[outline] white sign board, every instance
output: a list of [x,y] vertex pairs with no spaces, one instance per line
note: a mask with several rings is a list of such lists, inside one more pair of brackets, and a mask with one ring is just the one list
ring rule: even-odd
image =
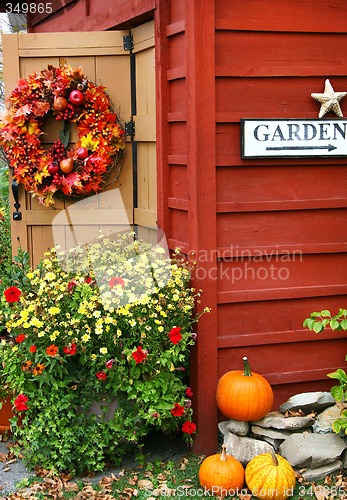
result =
[[325,119],[241,119],[241,157],[244,159],[271,157],[318,157],[347,156],[347,119],[333,119],[329,120]]

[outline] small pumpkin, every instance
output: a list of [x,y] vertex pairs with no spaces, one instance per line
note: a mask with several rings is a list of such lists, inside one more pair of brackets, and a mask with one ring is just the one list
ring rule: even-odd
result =
[[200,485],[213,494],[222,498],[229,495],[233,496],[238,494],[241,490],[244,484],[244,469],[242,465],[235,457],[226,454],[226,448],[223,444],[221,454],[211,455],[204,459],[199,469],[199,477]]
[[270,453],[264,453],[253,458],[247,465],[245,471],[245,478],[247,486],[253,495],[262,500],[285,500],[292,495],[296,482],[295,473],[290,463],[283,457],[272,452]]
[[260,374],[251,371],[247,357],[243,357],[244,370],[235,370],[225,373],[220,379],[217,386],[216,397],[217,405],[220,410],[227,418],[242,421],[255,421],[264,417],[272,408],[274,396],[273,391],[268,381]]

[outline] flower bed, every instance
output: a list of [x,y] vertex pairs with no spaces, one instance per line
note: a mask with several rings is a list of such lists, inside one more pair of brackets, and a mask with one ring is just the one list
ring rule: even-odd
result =
[[[3,284],[0,319],[10,336],[1,343],[0,355],[3,366],[3,378],[15,395],[13,400],[17,415],[22,417],[21,427],[16,425],[16,417],[12,421],[13,434],[23,446],[24,459],[29,467],[39,466],[59,471],[80,472],[103,469],[105,461],[118,462],[130,445],[141,442],[141,438],[154,428],[167,432],[180,432],[190,442],[196,429],[192,420],[191,391],[187,384],[190,346],[194,343],[195,335],[192,330],[195,301],[200,294],[188,286],[190,275],[188,268],[171,261],[160,246],[151,247],[134,239],[133,234],[123,234],[114,241],[103,236],[87,250],[77,247],[64,255],[54,248],[36,268],[26,271],[22,283]],[[95,412],[91,409],[96,401],[101,411]]]

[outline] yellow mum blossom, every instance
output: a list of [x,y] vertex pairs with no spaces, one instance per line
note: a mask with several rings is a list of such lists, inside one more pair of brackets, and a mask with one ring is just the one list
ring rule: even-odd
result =
[[36,317],[31,319],[30,323],[32,326],[40,328],[40,327],[44,326],[44,325],[43,321],[42,321]]
[[91,354],[91,359],[94,361],[97,357],[97,355],[95,354]]
[[56,306],[53,306],[49,308],[48,311],[50,315],[55,315],[59,313],[60,312],[60,308]]
[[106,354],[108,353],[108,349],[105,347],[103,347],[99,349],[100,353],[102,354]]
[[45,332],[44,331],[40,331],[39,333],[38,331],[38,337],[40,338],[45,336]]
[[45,274],[44,279],[48,281],[52,281],[56,279],[56,276],[54,272],[49,272]]
[[89,341],[90,340],[90,336],[89,334],[85,334],[81,337],[81,341],[85,343]]
[[27,274],[27,278],[31,280],[32,279],[33,279],[35,275],[34,274],[33,272],[28,272]]
[[163,332],[164,330],[163,326],[159,326],[158,329],[159,332]]

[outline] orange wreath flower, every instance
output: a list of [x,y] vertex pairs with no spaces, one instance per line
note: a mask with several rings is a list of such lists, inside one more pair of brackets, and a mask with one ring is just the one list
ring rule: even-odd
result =
[[[39,202],[47,206],[54,205],[54,195],[60,193],[69,196],[86,195],[98,192],[102,189],[106,174],[120,159],[125,146],[125,135],[116,113],[112,111],[110,100],[105,91],[105,87],[98,86],[86,79],[81,69],[73,70],[70,66],[54,67],[50,65],[48,68],[32,74],[26,79],[19,80],[17,87],[13,90],[8,100],[9,106],[0,123],[0,143],[13,170],[14,179],[29,192],[38,197]],[[43,128],[50,116],[63,123],[59,137],[48,150],[41,144],[41,137],[44,133]],[[74,148],[68,149],[70,123],[76,123],[78,140]]]

